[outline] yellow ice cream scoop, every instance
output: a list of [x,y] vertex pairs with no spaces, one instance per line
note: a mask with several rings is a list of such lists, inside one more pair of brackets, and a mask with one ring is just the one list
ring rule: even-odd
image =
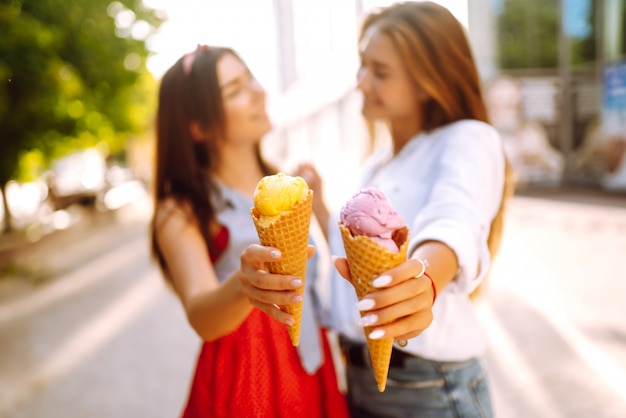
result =
[[[264,177],[258,184],[253,197],[254,207],[249,210],[259,237],[260,244],[278,249],[281,253],[281,259],[274,262],[265,263],[266,270],[271,273],[296,276],[302,279],[303,286],[295,290],[304,297],[308,253],[309,233],[312,209],[313,192],[302,177],[293,177],[281,173]],[[299,346],[303,304],[307,301],[280,306],[280,308],[293,316],[295,322],[287,327],[293,346]]]
[[304,179],[298,176],[294,177],[281,173],[263,177],[258,184],[253,197],[255,206],[261,215],[267,217],[275,217],[288,210],[296,204],[306,198],[309,190],[308,185]]

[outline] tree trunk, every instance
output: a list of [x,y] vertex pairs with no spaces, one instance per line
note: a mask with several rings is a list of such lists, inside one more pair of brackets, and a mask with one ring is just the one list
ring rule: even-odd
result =
[[9,207],[8,202],[6,195],[6,187],[9,182],[3,182],[0,187],[2,196],[2,200],[4,212],[4,224],[2,232],[6,234],[12,231],[13,229],[12,215]]

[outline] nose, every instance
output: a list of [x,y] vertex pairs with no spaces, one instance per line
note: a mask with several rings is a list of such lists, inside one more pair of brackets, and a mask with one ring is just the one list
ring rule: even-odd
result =
[[370,87],[370,79],[369,72],[366,67],[362,67],[358,70],[357,75],[357,88],[363,92],[369,91]]
[[259,92],[263,92],[264,90],[260,82],[255,78],[251,78],[249,81],[249,85],[252,90],[255,91]]
[[249,89],[255,97],[264,97],[265,95],[265,91],[261,84],[260,84],[258,80],[254,79],[251,79],[249,83]]

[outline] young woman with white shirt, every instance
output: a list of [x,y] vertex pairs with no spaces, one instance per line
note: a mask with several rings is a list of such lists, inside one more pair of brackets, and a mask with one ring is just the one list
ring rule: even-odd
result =
[[[363,93],[362,113],[367,119],[385,121],[390,131],[393,146],[386,152],[372,156],[363,173],[361,187],[376,187],[386,194],[393,206],[407,221],[410,231],[409,260],[375,279],[379,289],[358,301],[349,280],[350,274],[345,257],[334,258],[335,268],[347,281],[336,275],[330,281],[332,300],[321,314],[323,320],[340,332],[347,363],[348,400],[354,417],[491,417],[492,411],[486,371],[483,362],[486,344],[470,297],[486,277],[502,231],[502,218],[506,197],[512,193],[512,183],[500,138],[489,122],[478,73],[463,28],[447,9],[430,2],[409,2],[394,5],[369,15],[363,23],[359,45],[361,63],[357,77],[359,90]],[[379,393],[371,368],[362,326],[373,327],[369,338],[392,337],[403,344],[394,347],[385,392]],[[311,165],[303,164],[298,171],[315,191],[314,211],[325,231],[333,254],[343,255],[343,245],[337,225],[338,215],[331,216],[322,201],[321,180]],[[280,294],[275,292],[273,302],[281,303]],[[361,319],[359,310],[367,314]]]

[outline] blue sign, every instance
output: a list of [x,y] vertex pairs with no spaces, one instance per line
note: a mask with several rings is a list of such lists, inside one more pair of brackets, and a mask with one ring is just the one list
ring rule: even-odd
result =
[[603,78],[603,104],[605,109],[616,110],[626,110],[626,61],[622,61],[624,62],[612,63],[605,66]]

